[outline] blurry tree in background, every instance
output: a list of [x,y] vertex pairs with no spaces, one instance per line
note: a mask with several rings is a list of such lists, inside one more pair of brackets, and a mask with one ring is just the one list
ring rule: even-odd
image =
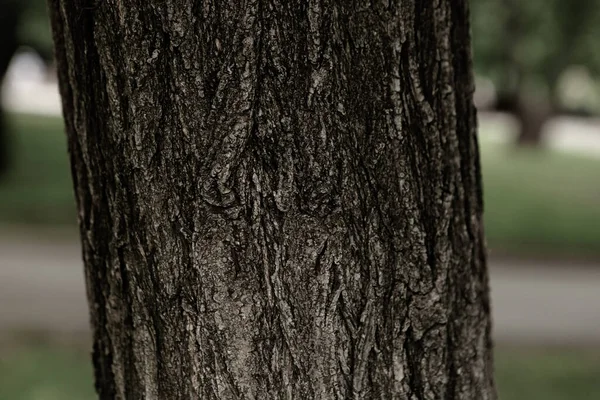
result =
[[[48,63],[52,58],[52,45],[45,3],[43,0],[0,0],[0,83],[2,83],[12,57],[20,46],[27,46],[32,48]],[[0,104],[0,174],[7,168],[10,156],[7,130],[1,103]]]
[[51,64],[53,60],[53,55],[52,38],[46,4],[45,0],[18,0],[26,5],[23,10],[17,33],[18,40],[20,45],[29,47],[42,57],[47,64]]
[[496,88],[498,99],[495,108],[513,113],[521,123],[519,143],[538,144],[543,126],[551,116],[562,113],[589,114],[598,110],[589,100],[586,104],[569,104],[561,94],[561,80],[571,68],[582,66],[596,79],[600,70],[600,56],[595,39],[600,33],[600,0],[595,0],[472,0],[473,38],[475,53],[475,66],[477,74],[492,80]]

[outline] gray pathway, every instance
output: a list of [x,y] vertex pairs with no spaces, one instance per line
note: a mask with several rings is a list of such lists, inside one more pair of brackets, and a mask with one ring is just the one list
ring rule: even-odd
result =
[[[525,263],[491,260],[491,280],[495,337],[498,342],[527,343],[548,345],[561,344],[600,343],[600,266],[578,265],[553,266],[549,268],[542,263]],[[87,308],[79,248],[74,238],[33,238],[25,234],[0,234],[0,330],[39,330],[61,333],[89,332]]]

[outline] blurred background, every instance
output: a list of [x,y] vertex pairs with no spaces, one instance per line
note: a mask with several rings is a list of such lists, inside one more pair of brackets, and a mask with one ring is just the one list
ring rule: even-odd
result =
[[[600,399],[600,44],[600,0],[472,0],[473,38],[486,214],[485,218],[490,257],[497,377],[500,400]],[[89,348],[90,339],[85,292],[67,153],[44,0],[0,0],[0,235],[0,400],[94,399]]]

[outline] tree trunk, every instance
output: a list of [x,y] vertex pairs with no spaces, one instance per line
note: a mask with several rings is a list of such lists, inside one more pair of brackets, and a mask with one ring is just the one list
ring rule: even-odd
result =
[[538,147],[542,142],[544,125],[555,115],[569,115],[568,110],[561,109],[546,99],[538,98],[528,98],[521,89],[515,92],[504,92],[499,94],[495,107],[495,111],[506,112],[511,113],[518,121],[519,125],[517,137],[517,146],[525,146]]
[[187,0],[101,1],[49,0],[79,218],[94,339],[96,386],[101,399],[494,399],[488,285],[482,225],[482,203],[466,0],[367,2],[340,0],[268,1],[259,0],[197,1]]
[[524,146],[538,147],[542,143],[543,135],[543,131],[545,124],[549,121],[553,114],[553,108],[547,100],[543,99],[529,99],[522,95],[518,99],[516,106],[516,116],[519,122],[519,132],[517,138],[517,145]]

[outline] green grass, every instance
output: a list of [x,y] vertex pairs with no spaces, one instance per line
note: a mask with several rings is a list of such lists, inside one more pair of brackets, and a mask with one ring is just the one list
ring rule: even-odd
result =
[[496,382],[500,400],[595,400],[600,398],[600,354],[596,351],[587,352],[581,349],[568,351],[564,350],[546,350],[508,349],[499,348],[496,352]]
[[85,353],[67,347],[47,346],[20,346],[10,349],[3,348],[0,354],[0,399],[15,400],[84,400],[97,398],[94,393],[91,362]]
[[[505,349],[501,348],[496,351],[496,379],[500,400],[595,400],[600,398],[600,357],[597,352],[581,350],[551,350]],[[96,398],[94,393],[91,362],[86,352],[63,346],[34,345],[17,347],[9,350],[0,349],[0,399],[21,400],[91,400]]]
[[75,224],[76,217],[67,151],[66,137],[63,131],[62,121],[58,118],[23,115],[12,115],[8,122],[11,128],[9,142],[12,165],[5,176],[0,177],[0,222],[19,224]]
[[517,148],[511,144],[485,143],[481,146],[484,183],[484,198],[486,235],[491,248],[514,253],[536,253],[547,252],[569,255],[600,255],[600,160],[555,152],[543,149]]
[[[526,253],[553,255],[579,255],[600,257],[600,160],[559,153],[548,150],[522,149],[483,140],[482,157],[484,179],[485,215],[486,233],[492,253],[497,252],[520,255]],[[14,166],[0,182],[0,223],[75,224],[75,215],[65,138],[60,119],[19,115],[13,115],[9,121],[13,128],[12,137]],[[502,131],[505,127],[487,123],[481,129]]]

